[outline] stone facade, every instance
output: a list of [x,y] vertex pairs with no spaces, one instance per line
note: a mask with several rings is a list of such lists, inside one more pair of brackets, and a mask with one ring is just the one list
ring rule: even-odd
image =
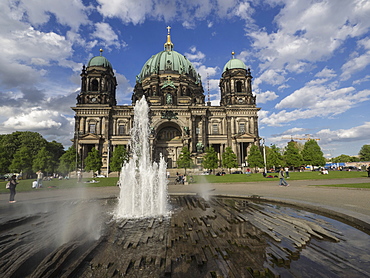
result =
[[116,145],[124,145],[129,149],[130,131],[133,125],[133,111],[136,100],[144,96],[150,105],[151,134],[150,141],[152,159],[158,160],[161,152],[167,162],[168,168],[176,168],[176,161],[180,154],[183,147],[187,146],[192,153],[194,159],[194,163],[200,166],[206,147],[211,146],[217,151],[220,160],[226,147],[230,146],[238,158],[239,165],[243,166],[252,144],[259,145],[257,114],[260,108],[256,108],[256,98],[252,93],[252,78],[250,70],[246,68],[242,61],[232,58],[225,66],[219,83],[221,94],[220,106],[211,106],[209,102],[205,103],[204,90],[199,76],[189,61],[185,57],[173,50],[173,45],[168,34],[164,51],[152,56],[147,62],[138,76],[132,97],[132,105],[116,105],[116,88],[117,84],[111,64],[102,56],[97,56],[91,59],[86,68],[84,67],[81,74],[81,90],[77,98],[77,106],[72,108],[75,112],[75,134],[74,141],[78,148],[79,157],[83,160],[94,146],[101,153],[103,161],[102,173],[106,175],[108,162]]

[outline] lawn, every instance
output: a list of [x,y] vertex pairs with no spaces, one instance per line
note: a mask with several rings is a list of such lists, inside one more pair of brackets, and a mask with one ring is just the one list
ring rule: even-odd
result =
[[[94,179],[99,183],[85,183],[92,180],[91,178],[87,179],[83,179],[81,183],[77,183],[76,179],[64,180],[60,180],[54,179],[50,181],[44,181],[44,187],[36,190],[50,190],[71,188],[80,187],[98,187],[113,186],[117,185],[118,177],[110,178],[98,178]],[[248,175],[244,174],[227,174],[223,176],[208,175],[204,176],[193,176],[196,183],[208,182],[209,183],[225,183],[248,182],[254,182],[272,180],[278,180],[278,178],[265,178],[260,174],[252,174]],[[309,180],[332,179],[358,178],[367,177],[367,172],[343,171],[330,171],[328,175],[322,175],[317,172],[290,172],[290,180]],[[27,180],[20,180],[16,190],[19,192],[31,191],[37,189],[32,189],[32,185],[33,179],[29,179]],[[362,184],[332,185],[324,185],[327,186],[337,186],[363,188],[370,188],[369,182]],[[5,188],[6,182],[4,181],[0,181],[0,193],[9,193],[9,190]],[[277,173],[272,175],[277,175]]]
[[[267,175],[277,176],[273,178],[264,178],[262,174],[258,173],[259,174],[248,174],[250,175],[242,174],[227,174],[223,176],[208,175],[204,176],[195,176],[194,178],[196,182],[205,181],[209,183],[223,183],[246,182],[254,182],[270,180],[277,180],[278,173],[270,173]],[[312,172],[290,172],[290,180],[312,180],[329,179],[333,179],[354,178],[367,177],[367,172],[347,171],[330,171],[328,175],[323,175],[316,171]]]
[[[82,183],[77,183],[77,179],[62,180],[54,179],[50,181],[43,181],[43,188],[35,189],[32,188],[32,183],[35,179],[20,180],[16,188],[16,192],[23,192],[37,190],[50,190],[61,189],[81,187],[95,187],[116,186],[118,179],[116,176],[111,178],[95,178],[96,181],[100,181],[97,183],[86,183],[92,180],[91,178],[87,179],[82,179]],[[0,193],[9,193],[9,190],[5,188],[6,182],[4,181],[0,181]]]

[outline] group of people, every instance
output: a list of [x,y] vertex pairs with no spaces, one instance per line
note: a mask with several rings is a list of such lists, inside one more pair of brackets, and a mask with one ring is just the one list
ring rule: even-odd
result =
[[176,173],[176,178],[175,183],[178,184],[176,183],[185,184],[187,182],[187,178],[186,175],[182,175],[178,173]]

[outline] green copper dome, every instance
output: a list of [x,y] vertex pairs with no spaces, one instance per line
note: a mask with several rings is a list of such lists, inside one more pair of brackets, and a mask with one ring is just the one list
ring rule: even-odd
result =
[[137,77],[137,82],[141,83],[143,79],[153,74],[159,74],[166,73],[170,74],[177,73],[182,75],[186,75],[191,78],[195,80],[196,84],[200,82],[200,78],[191,62],[183,55],[173,50],[173,44],[171,41],[170,33],[169,31],[170,27],[167,27],[168,29],[167,41],[164,45],[164,50],[149,58],[142,68],[141,72]]
[[166,72],[170,73],[174,73],[184,74],[189,76],[196,80],[199,78],[197,74],[195,69],[190,61],[183,55],[175,51],[171,50],[171,51],[166,50],[158,53],[147,60],[138,76],[140,81],[149,76],[153,74],[158,74]]
[[235,58],[230,59],[225,65],[223,69],[223,73],[224,72],[228,69],[228,70],[233,69],[246,69],[246,66],[243,61],[240,60]]
[[[112,66],[111,64],[104,56],[100,55],[101,56],[96,56],[90,59],[90,61],[88,63],[87,67],[94,66],[100,66],[105,67],[112,68]],[[101,54],[103,50],[101,48],[100,50]]]

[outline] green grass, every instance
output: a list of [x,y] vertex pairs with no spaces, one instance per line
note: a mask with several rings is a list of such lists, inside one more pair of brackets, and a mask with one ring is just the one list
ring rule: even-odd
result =
[[[290,172],[290,180],[312,180],[329,179],[333,179],[354,178],[367,177],[367,172],[343,171],[330,171],[328,175],[323,175],[316,171],[314,172]],[[247,175],[245,174],[227,174],[224,176],[206,175],[208,176],[194,176],[195,181],[198,182],[205,181],[211,183],[224,183],[247,182],[254,182],[272,180],[276,180],[279,178],[264,178],[261,173]],[[278,176],[278,173],[270,173],[267,175]]]
[[[111,178],[95,178],[100,183],[84,183],[93,179],[83,179],[81,183],[77,183],[77,179],[63,180],[54,179],[51,181],[44,181],[43,185],[44,187],[36,190],[49,190],[86,187],[96,187],[115,186],[118,179],[117,177]],[[232,183],[245,182],[274,181],[278,180],[278,178],[265,178],[259,173],[257,174],[252,174],[248,175],[244,174],[227,174],[224,176],[206,175],[208,176],[193,176],[195,182],[198,183],[206,182],[211,183]],[[290,172],[290,180],[306,180],[335,179],[356,178],[367,177],[367,172],[330,171],[328,175],[322,175],[317,172]],[[35,191],[32,187],[33,178],[26,180],[20,180],[16,188],[17,192]],[[370,183],[361,183],[359,184],[326,185],[321,186],[342,187],[365,188],[370,188]],[[5,188],[6,181],[0,181],[0,193],[9,193],[9,190]],[[277,173],[272,175],[277,175]]]
[[[70,188],[93,187],[97,187],[116,186],[118,179],[116,176],[111,178],[95,178],[96,181],[100,181],[97,183],[84,183],[87,181],[91,181],[91,178],[87,179],[82,179],[82,183],[77,183],[77,179],[62,180],[54,179],[50,181],[43,181],[43,188],[35,189],[32,188],[32,183],[35,179],[20,180],[16,188],[16,192],[22,192],[40,190],[46,190],[65,189]],[[5,188],[6,182],[4,181],[0,181],[0,193],[9,193],[9,190]]]

